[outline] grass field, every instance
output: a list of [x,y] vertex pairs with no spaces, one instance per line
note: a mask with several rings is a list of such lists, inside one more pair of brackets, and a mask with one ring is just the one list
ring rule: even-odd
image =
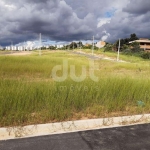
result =
[[[99,81],[97,82],[92,81],[89,76],[89,60],[85,57],[62,51],[43,51],[42,56],[38,56],[38,52],[34,51],[31,55],[23,56],[0,56],[0,126],[12,126],[32,124],[81,119],[90,118],[94,118],[125,115],[148,113],[150,112],[150,61],[146,61],[140,58],[132,56],[132,62],[128,56],[120,56],[122,60],[130,61],[123,63],[102,60],[96,60],[95,63],[99,68],[95,71],[95,76],[99,77]],[[69,77],[63,82],[56,82],[51,74],[53,68],[57,65],[62,65],[63,60],[68,60],[68,65],[76,65],[76,75],[80,76],[82,67],[81,66],[83,65],[87,67],[87,76],[85,80],[81,82],[75,82]],[[62,76],[62,71],[58,71],[58,76]],[[104,55],[114,57],[110,53]],[[142,101],[142,106],[138,103]],[[95,53],[103,53],[98,51]],[[68,69],[69,74],[70,69]]]
[[[104,48],[100,48],[102,49],[96,50],[95,49],[94,54],[100,55],[105,57],[109,57],[115,59],[117,59],[117,52],[111,51],[104,52]],[[142,61],[143,59],[141,57],[137,56],[138,57],[130,55],[124,55],[126,54],[123,55],[120,51],[120,59],[125,61],[132,62]],[[86,53],[91,54],[92,52],[92,50],[88,49],[84,49],[82,50],[78,50],[76,51],[81,51],[82,53],[82,51]]]

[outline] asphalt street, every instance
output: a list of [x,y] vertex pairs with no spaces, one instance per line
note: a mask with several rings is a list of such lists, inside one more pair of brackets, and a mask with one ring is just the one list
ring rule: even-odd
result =
[[125,127],[110,128],[106,129],[102,129],[87,131],[77,132],[73,133],[69,133],[54,135],[45,136],[37,137],[22,139],[17,139],[4,141],[0,141],[0,150],[150,150],[150,124],[146,124],[142,125],[138,125]]

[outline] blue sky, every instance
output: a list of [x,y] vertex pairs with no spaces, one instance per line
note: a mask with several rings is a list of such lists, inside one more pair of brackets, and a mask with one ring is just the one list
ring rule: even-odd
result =
[[111,18],[116,14],[114,13],[118,10],[115,8],[111,8],[113,9],[109,10],[106,12],[105,13],[104,17],[107,18]]

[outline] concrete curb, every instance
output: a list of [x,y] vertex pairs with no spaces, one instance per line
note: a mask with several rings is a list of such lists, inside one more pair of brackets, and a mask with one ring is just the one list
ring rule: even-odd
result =
[[110,128],[115,127],[119,127],[133,125],[139,124],[150,123],[150,114],[144,114],[142,115],[127,116],[121,117],[114,117],[108,118],[92,119],[86,120],[70,121],[66,122],[54,123],[46,124],[32,125],[21,127],[14,127],[4,128],[0,128],[0,140],[6,140],[20,138],[24,138],[38,136],[46,135],[57,134],[72,132],[82,131],[94,129]]

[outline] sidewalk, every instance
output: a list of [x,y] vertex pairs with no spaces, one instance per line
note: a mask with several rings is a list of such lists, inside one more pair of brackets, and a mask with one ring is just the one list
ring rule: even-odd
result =
[[94,129],[110,128],[115,127],[127,126],[132,125],[139,124],[150,123],[150,114],[146,114],[142,115],[129,116],[119,117],[103,118],[97,119],[81,120],[64,122],[56,123],[43,124],[35,125],[31,125],[23,127],[14,127],[4,128],[0,128],[0,140],[5,140],[19,138],[23,138],[30,137],[47,135],[65,133],[71,132],[84,131]]

